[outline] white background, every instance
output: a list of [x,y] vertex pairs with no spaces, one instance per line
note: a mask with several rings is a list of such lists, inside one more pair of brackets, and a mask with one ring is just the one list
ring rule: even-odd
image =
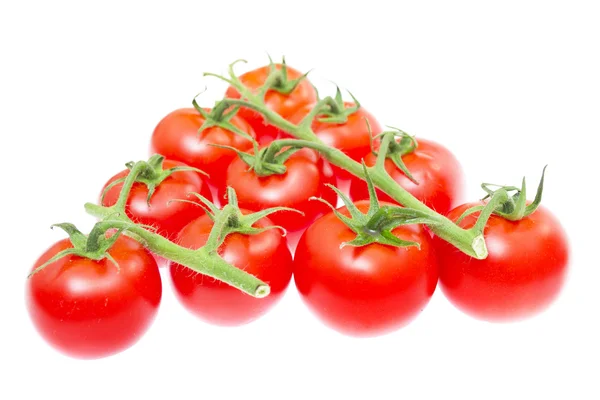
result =
[[[463,399],[600,398],[597,384],[600,332],[597,327],[599,298],[597,189],[600,81],[598,12],[593,1],[416,2],[262,1],[125,2],[68,2],[55,0],[2,2],[0,6],[0,110],[2,274],[0,280],[0,398],[122,399],[165,398],[309,399],[332,398],[459,398]],[[150,134],[161,117],[173,109],[189,105],[193,96],[209,85],[203,101],[208,106],[223,93],[223,84],[202,78],[202,71],[224,72],[228,63],[240,57],[250,60],[247,69],[265,64],[267,52],[304,71],[314,67],[313,78],[327,92],[330,80],[350,90],[383,122],[443,143],[460,158],[468,179],[468,199],[478,199],[480,181],[516,184],[524,174],[534,186],[544,164],[549,164],[544,204],[562,219],[571,239],[572,255],[570,279],[559,301],[542,316],[516,324],[498,325],[476,321],[456,311],[438,290],[427,309],[409,327],[388,336],[366,340],[349,339],[323,327],[301,304],[292,286],[282,302],[266,317],[244,328],[218,329],[193,318],[177,304],[167,283],[164,288],[162,305],[153,327],[135,347],[114,357],[88,362],[67,359],[47,346],[31,327],[22,301],[25,275],[39,254],[64,235],[48,228],[50,224],[69,220],[88,230],[94,221],[83,212],[82,203],[94,200],[102,184],[127,161],[146,158]]]

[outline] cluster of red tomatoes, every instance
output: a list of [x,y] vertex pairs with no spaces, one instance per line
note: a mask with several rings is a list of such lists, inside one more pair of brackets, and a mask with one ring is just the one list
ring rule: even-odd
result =
[[[366,212],[369,204],[366,182],[330,165],[313,150],[302,148],[284,161],[285,173],[260,176],[231,148],[252,153],[252,141],[221,126],[211,126],[198,133],[207,115],[192,107],[168,113],[158,124],[151,138],[152,151],[165,157],[163,169],[190,166],[207,172],[208,178],[192,170],[176,170],[159,183],[148,202],[148,185],[136,181],[127,199],[126,212],[133,222],[154,227],[160,235],[182,246],[196,250],[207,242],[214,221],[201,208],[187,201],[192,191],[221,204],[228,186],[236,190],[239,206],[245,214],[280,205],[298,210],[304,214],[283,211],[257,221],[255,227],[280,226],[301,236],[296,248],[278,228],[251,235],[232,233],[217,250],[222,259],[268,283],[272,292],[265,298],[254,298],[230,286],[154,256],[134,239],[121,235],[108,251],[112,259],[93,260],[73,255],[59,259],[29,278],[27,286],[28,308],[34,324],[47,341],[60,350],[76,357],[90,358],[111,355],[132,345],[149,327],[159,307],[162,287],[157,264],[167,263],[177,298],[190,312],[211,323],[233,326],[247,323],[266,313],[282,296],[292,279],[306,304],[325,324],[348,335],[371,336],[390,332],[407,324],[426,306],[439,281],[445,294],[457,307],[476,317],[489,320],[507,320],[525,317],[545,308],[557,296],[565,277],[568,253],[566,238],[557,220],[543,207],[520,221],[509,221],[493,214],[484,230],[490,256],[483,260],[472,259],[419,225],[402,225],[391,231],[397,238],[420,243],[420,247],[396,247],[375,243],[360,247],[342,246],[357,235],[320,201],[310,201],[316,196],[336,205],[338,195],[325,185],[350,180],[349,194],[359,210]],[[410,179],[389,159],[384,168],[399,185],[432,209],[455,220],[473,203],[457,206],[463,185],[460,164],[448,150],[433,141],[418,139],[418,147],[401,158],[414,179]],[[364,107],[344,102],[343,110],[355,108],[342,122],[328,122],[316,117],[311,129],[325,144],[339,149],[353,159],[371,166],[375,164],[371,138],[383,131],[378,121]],[[288,93],[270,89],[263,100],[267,107],[295,125],[310,112],[318,97],[309,79],[300,79]],[[277,138],[286,137],[286,133],[267,123],[260,114],[243,107],[226,122],[265,145]],[[101,203],[107,207],[116,203],[123,184],[118,181],[130,173],[127,169],[107,181]],[[239,76],[248,89],[259,89],[272,69],[263,67]],[[67,239],[55,244],[36,262],[34,269],[74,244]],[[303,75],[289,67],[284,67],[289,81],[299,79]],[[467,229],[476,222],[477,212],[459,222]],[[230,86],[225,97],[240,98],[238,91]],[[378,193],[381,201],[394,202],[386,194]],[[338,211],[349,215],[345,207]]]

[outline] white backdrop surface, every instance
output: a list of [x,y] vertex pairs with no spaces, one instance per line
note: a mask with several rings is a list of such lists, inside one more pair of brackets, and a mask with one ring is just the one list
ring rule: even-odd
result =
[[[467,399],[600,398],[597,380],[600,351],[598,321],[600,263],[598,259],[598,149],[600,97],[599,14],[594,1],[417,2],[265,1],[76,2],[58,1],[3,2],[0,6],[0,138],[2,177],[0,191],[2,268],[0,312],[0,398],[97,399],[185,399],[456,398]],[[314,68],[311,77],[324,93],[332,93],[331,81],[352,92],[381,122],[444,144],[460,159],[468,180],[468,200],[480,198],[479,182],[518,183],[524,174],[533,185],[545,164],[549,164],[543,204],[559,216],[569,235],[572,253],[569,280],[560,298],[546,313],[525,322],[499,325],[477,321],[459,312],[437,291],[428,307],[411,325],[395,333],[374,339],[350,339],[322,326],[302,304],[292,284],[281,303],[261,320],[240,328],[216,328],[195,319],[178,304],[165,278],[162,304],[153,326],[137,345],[114,357],[88,362],[66,358],[45,344],[30,324],[23,302],[24,277],[39,254],[64,235],[48,228],[52,223],[69,221],[89,230],[94,220],[83,212],[83,202],[95,200],[101,185],[127,161],[146,158],[153,126],[170,110],[190,105],[191,99],[207,85],[201,101],[208,106],[224,92],[223,83],[202,78],[203,71],[224,72],[229,62],[242,57],[250,62],[240,72],[266,63],[268,51],[275,59],[285,55],[290,65],[302,70]]]

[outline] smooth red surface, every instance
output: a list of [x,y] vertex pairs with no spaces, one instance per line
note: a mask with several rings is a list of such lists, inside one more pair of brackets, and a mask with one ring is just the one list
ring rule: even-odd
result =
[[[231,264],[257,277],[270,285],[271,292],[266,298],[258,299],[244,293],[222,282],[195,272],[176,263],[170,264],[170,273],[176,295],[181,303],[192,313],[204,320],[217,325],[234,326],[248,323],[258,318],[272,308],[281,298],[290,281],[292,273],[292,258],[285,239],[279,229],[271,229],[255,235],[230,234],[218,250],[219,255]],[[208,239],[213,223],[207,215],[192,222],[180,232],[179,244],[187,248],[196,249],[204,245]],[[274,225],[268,218],[262,218],[254,226],[259,228]]]
[[[139,340],[154,320],[161,300],[162,288],[158,268],[152,255],[133,239],[121,236],[108,252],[119,263],[120,270],[107,259],[95,261],[75,256],[68,256],[49,265],[28,279],[26,285],[26,303],[31,318],[38,331],[46,341],[61,352],[76,358],[98,358],[108,356],[126,349]],[[38,259],[32,270],[41,265],[59,252],[72,246],[70,240],[66,239],[54,245]]]
[[[460,164],[451,152],[439,144],[425,139],[419,139],[417,150],[402,157],[406,166],[418,183],[418,185],[409,180],[403,172],[388,158],[385,162],[385,169],[398,184],[428,206],[441,214],[445,214],[460,201],[463,195],[464,177]],[[364,200],[369,198],[367,185],[364,181],[352,176],[350,190],[350,195],[353,201]],[[370,166],[375,165],[376,157],[372,152],[364,153],[365,165]],[[378,189],[378,198],[384,201],[395,202],[392,198]]]
[[[319,216],[329,211],[328,206],[318,201],[308,199],[312,197],[320,197],[335,205],[337,200],[337,196],[334,191],[324,185],[329,183],[334,185],[335,181],[329,165],[320,158],[317,153],[309,149],[303,149],[294,153],[284,164],[288,170],[283,174],[260,177],[254,171],[250,171],[248,165],[238,158],[231,163],[227,171],[226,184],[236,190],[240,207],[255,211],[282,206],[296,209],[302,211],[304,215],[288,211],[282,211],[272,214],[268,217],[277,225],[282,226],[291,232],[300,230],[305,228]],[[225,190],[221,189],[220,194],[221,199],[225,196]]]
[[[371,136],[374,136],[382,132],[382,128],[374,116],[361,106],[356,112],[348,116],[347,121],[342,124],[337,124],[324,122],[320,122],[318,117],[313,121],[312,128],[313,132],[326,144],[331,147],[337,148],[356,161],[360,162],[363,157],[371,151]],[[313,106],[306,106],[301,109],[291,118],[291,122],[298,124],[310,111]],[[345,170],[334,166],[334,171],[337,176],[343,179],[347,179],[352,176]],[[349,108],[354,107],[353,103],[346,102],[344,107]],[[370,132],[366,120],[369,122]]]
[[[437,237],[435,241],[440,261],[440,283],[445,295],[457,308],[476,318],[491,321],[508,321],[521,319],[538,313],[548,307],[560,292],[566,278],[568,263],[568,243],[567,238],[558,220],[545,208],[539,207],[533,214],[519,221],[513,222],[494,215],[490,217],[484,233],[489,253],[488,257],[484,260],[473,259]],[[449,213],[449,218],[456,220],[467,208],[482,203],[472,203],[458,207]],[[461,221],[460,226],[468,228],[473,226],[479,213],[475,213]]]
[[[168,159],[177,160],[202,170],[210,175],[209,182],[215,186],[222,184],[224,172],[231,161],[237,154],[232,150],[215,147],[210,144],[226,145],[245,151],[252,148],[252,143],[244,137],[219,127],[212,127],[205,130],[199,135],[198,131],[205,120],[199,112],[193,108],[183,108],[171,112],[160,121],[154,130],[151,141],[151,154],[159,153]],[[228,121],[246,134],[254,137],[254,132],[249,124],[237,115]]]
[[[155,227],[158,233],[173,240],[182,228],[194,219],[204,214],[203,209],[196,205],[184,202],[170,200],[184,199],[198,202],[197,198],[189,193],[193,192],[198,193],[210,199],[212,198],[209,188],[199,173],[192,171],[177,171],[170,175],[157,186],[148,206],[147,200],[148,190],[146,185],[138,182],[134,183],[126,204],[126,213],[134,222]],[[108,190],[102,202],[103,206],[113,206],[117,201],[123,184],[119,183]],[[105,185],[101,193],[110,183],[127,175],[130,170],[124,170],[112,177]],[[184,165],[180,162],[165,160],[163,166],[166,169]]]
[[[428,233],[418,225],[403,226],[392,231],[399,238],[421,242],[421,249],[414,247],[404,248],[375,244],[359,247],[346,246],[340,249],[340,244],[355,238],[356,234],[343,224],[332,212],[316,221],[304,234],[297,247],[294,263],[294,280],[303,300],[315,315],[328,326],[344,334],[355,336],[373,336],[391,332],[407,324],[424,309],[434,292],[438,277],[437,263],[431,239]],[[358,202],[359,207],[364,213],[368,208],[368,202]],[[344,215],[349,214],[342,208]]]
[[[267,91],[264,99],[266,106],[288,120],[302,107],[316,103],[317,99],[317,93],[308,79],[304,78],[290,94],[284,94],[274,90]],[[243,107],[238,111],[238,115],[248,121],[256,133],[257,137],[261,143],[265,143],[278,137],[281,131],[274,126],[266,122],[263,116],[253,110]],[[270,72],[270,66],[264,66],[245,73],[238,77],[244,85],[252,90],[259,89],[265,82]],[[288,79],[291,80],[297,79],[304,74],[291,67],[287,66]],[[240,98],[240,93],[233,87],[229,87],[226,92],[226,97],[233,98]],[[281,64],[276,64],[276,69],[281,69]]]

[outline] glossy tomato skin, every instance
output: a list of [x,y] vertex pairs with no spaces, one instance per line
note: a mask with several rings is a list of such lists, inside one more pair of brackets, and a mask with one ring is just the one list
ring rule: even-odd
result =
[[[303,300],[315,315],[328,326],[344,334],[361,337],[385,334],[405,326],[422,311],[435,291],[438,277],[437,262],[431,238],[423,228],[417,225],[404,226],[394,230],[393,234],[402,239],[421,242],[421,250],[415,247],[403,248],[374,244],[361,247],[346,246],[340,249],[340,244],[353,239],[356,235],[331,212],[319,219],[307,229],[299,242],[294,261],[294,281]],[[364,212],[368,209],[368,202],[357,202],[358,207]],[[349,214],[342,208],[344,215]]]
[[[230,146],[245,151],[252,148],[252,143],[244,137],[219,127],[211,127],[198,134],[199,129],[205,121],[201,114],[193,108],[183,108],[171,112],[160,121],[154,130],[151,141],[151,152],[163,155],[168,159],[177,160],[204,171],[210,175],[209,182],[216,187],[222,184],[224,172],[231,161],[237,154],[232,150],[215,147],[210,144],[216,144]],[[249,124],[239,116],[235,116],[228,121],[242,131],[254,137],[254,132]]]
[[[337,196],[334,191],[324,185],[328,184],[335,184],[335,179],[328,164],[317,153],[309,149],[302,149],[292,155],[284,164],[288,170],[283,174],[260,177],[253,171],[248,171],[248,165],[238,158],[232,162],[228,169],[226,180],[227,185],[235,189],[240,207],[255,211],[282,206],[296,209],[302,211],[304,215],[288,211],[281,211],[270,215],[269,218],[277,225],[282,226],[291,233],[304,229],[320,215],[329,211],[329,207],[321,202],[309,199],[313,197],[320,197],[335,205],[337,200]],[[225,195],[225,190],[220,190],[221,200]]]
[[[280,300],[290,282],[292,273],[292,257],[281,231],[277,229],[271,229],[255,235],[230,234],[218,250],[219,255],[228,262],[268,283],[271,290],[268,297],[257,299],[215,279],[197,273],[174,262],[169,267],[175,293],[186,309],[203,320],[215,324],[225,326],[234,326],[246,324],[265,314]],[[195,249],[203,246],[206,242],[213,224],[207,215],[192,222],[180,232],[179,244],[185,247]],[[261,228],[274,225],[268,218],[263,218],[253,226]]]
[[[195,196],[189,194],[193,192],[198,193],[210,199],[212,198],[211,192],[200,174],[194,171],[177,171],[170,175],[157,186],[148,206],[147,200],[148,190],[146,185],[138,182],[134,183],[126,204],[126,215],[135,222],[156,227],[159,234],[170,239],[174,239],[182,228],[194,219],[204,214],[202,208],[190,203],[175,201],[179,199],[190,200],[197,200]],[[102,202],[103,206],[111,206],[116,204],[123,185],[119,183],[108,190]],[[105,188],[114,181],[124,177],[128,174],[129,170],[124,170],[112,177],[105,185],[101,193],[103,193]],[[163,164],[165,170],[185,164],[170,160],[165,160]]]
[[[418,185],[409,180],[403,172],[388,158],[385,162],[385,169],[396,182],[418,199],[439,213],[446,214],[463,197],[464,177],[460,163],[451,152],[439,144],[425,139],[419,139],[417,150],[402,157],[406,166],[418,183]],[[369,199],[367,184],[362,180],[353,176],[350,186],[350,195],[353,201]],[[374,166],[377,157],[370,151],[364,155],[365,165]],[[392,198],[377,189],[378,198],[384,201],[395,202]]]
[[[86,359],[106,357],[126,349],[139,340],[154,320],[160,303],[162,292],[161,281],[157,265],[151,254],[133,239],[121,235],[109,252],[119,265],[120,270],[109,260],[94,261],[76,256],[68,256],[47,266],[26,281],[26,301],[29,314],[34,325],[43,338],[56,349],[72,357]],[[38,259],[33,268],[37,268],[59,252],[72,246],[70,240],[66,239],[55,244]]]
[[[327,145],[338,149],[342,151],[351,158],[359,163],[366,154],[371,152],[371,137],[376,135],[382,132],[382,128],[376,118],[362,106],[354,113],[349,115],[346,122],[342,124],[338,124],[323,122],[319,121],[319,117],[315,118],[312,127],[313,132]],[[291,122],[297,124],[310,112],[313,106],[306,106],[301,109],[291,118]],[[352,175],[343,169],[333,166],[335,175],[343,179],[349,179]],[[344,107],[349,108],[356,106],[352,103],[346,102]],[[370,132],[365,119],[369,122],[371,131]]]
[[[302,107],[316,103],[317,99],[316,91],[308,79],[304,78],[290,94],[284,94],[274,90],[269,90],[265,96],[265,103],[268,108],[276,112],[284,118],[288,120]],[[240,108],[238,115],[247,121],[253,128],[261,144],[266,143],[278,137],[281,132],[278,128],[266,122],[262,115],[248,108]],[[257,90],[264,84],[270,72],[270,66],[265,66],[242,74],[239,78],[244,85],[252,90]],[[292,80],[300,78],[303,74],[294,68],[287,66],[288,79]],[[227,90],[225,96],[229,98],[240,98],[240,94],[235,88],[230,86]],[[276,64],[276,69],[281,70],[281,64]]]
[[[549,306],[559,294],[567,276],[569,254],[567,237],[558,220],[545,208],[539,207],[533,214],[519,221],[509,221],[494,215],[490,217],[484,232],[489,253],[487,259],[479,260],[471,258],[439,238],[434,239],[440,262],[440,285],[447,298],[458,308],[467,314],[479,319],[497,322],[515,321],[535,315]],[[455,220],[468,208],[482,203],[460,205],[449,213],[449,218]],[[461,221],[460,226],[468,228],[473,226],[479,213],[475,213]]]

